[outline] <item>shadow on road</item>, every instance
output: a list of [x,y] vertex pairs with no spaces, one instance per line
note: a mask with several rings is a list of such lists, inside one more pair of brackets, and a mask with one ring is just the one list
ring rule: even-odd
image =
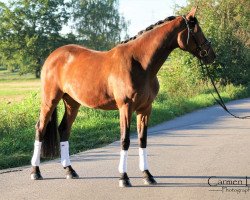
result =
[[[132,176],[130,179],[132,183],[133,187],[150,188],[150,187],[154,188],[155,187],[165,187],[186,188],[192,188],[190,187],[201,188],[199,187],[205,188],[203,187],[211,188],[222,187],[220,186],[213,186],[213,187],[208,184],[208,179],[215,176],[155,176],[155,178],[158,182],[158,184],[153,186],[143,185],[133,185],[133,179],[141,179],[142,181],[142,177],[138,177]],[[109,176],[105,177],[104,176],[100,177],[80,177],[79,179],[71,180],[72,181],[96,180],[107,180],[114,179],[114,181],[116,181],[120,178],[117,176]],[[234,179],[241,180],[246,180],[246,176],[217,176],[216,175],[216,179],[220,180],[236,180]],[[53,178],[44,178],[43,181],[54,180],[61,180],[66,178],[59,177],[55,177]],[[227,187],[246,187],[243,185],[227,185]],[[250,180],[250,177],[247,177],[248,180]]]

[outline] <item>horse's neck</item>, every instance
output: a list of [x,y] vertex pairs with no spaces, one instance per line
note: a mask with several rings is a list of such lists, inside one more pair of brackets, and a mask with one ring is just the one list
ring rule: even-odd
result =
[[133,47],[134,45],[133,57],[140,63],[143,68],[149,72],[151,77],[154,78],[159,70],[160,68],[166,60],[169,54],[178,46],[177,41],[177,35],[180,30],[181,26],[180,25],[180,19],[179,21],[177,17],[176,19],[153,29],[153,30],[143,34],[141,37],[134,41]]

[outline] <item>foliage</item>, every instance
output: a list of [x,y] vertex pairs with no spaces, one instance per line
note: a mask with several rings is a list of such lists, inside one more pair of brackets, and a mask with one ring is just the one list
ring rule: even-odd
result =
[[13,71],[16,69],[20,69],[20,73],[36,72],[39,77],[40,67],[46,57],[52,50],[66,42],[64,38],[60,34],[60,30],[62,29],[62,25],[66,23],[69,17],[67,10],[67,6],[64,2],[64,0],[19,0],[15,1],[10,1],[8,5],[0,2],[0,22],[1,20],[0,29],[0,37],[1,41],[0,46],[1,60],[7,68]]
[[[127,25],[123,17],[119,15],[118,8],[118,0],[107,0],[103,1],[97,0],[83,0],[79,1],[59,0],[18,0],[9,2],[8,4],[0,3],[0,54],[0,65],[3,66],[13,72],[19,70],[20,75],[34,71],[39,78],[41,67],[47,56],[56,48],[65,44],[74,43],[82,44],[94,49],[101,50],[108,49],[114,46],[120,39],[121,32],[126,30]],[[68,25],[68,20],[72,25],[72,29],[70,33],[62,36],[61,31],[64,25]]]
[[[184,8],[177,7],[177,13],[180,14],[187,13],[191,7],[197,5],[198,9],[197,17],[205,35],[212,40],[212,45],[217,55],[217,67],[211,67],[212,72],[222,84],[230,83],[239,84],[246,84],[250,82],[250,53],[249,49],[250,45],[249,30],[249,25],[250,17],[249,10],[250,5],[248,0],[198,0],[187,0],[188,6]],[[190,60],[191,65],[195,64],[195,60],[191,59]]]
[[119,14],[118,9],[119,3],[118,5],[118,0],[82,0],[74,2],[73,11],[73,16],[75,22],[73,26],[76,30],[76,34],[80,44],[98,50],[106,50],[111,48],[121,40],[121,31],[127,31],[127,26],[125,21],[123,17]]
[[162,70],[161,75],[162,73],[166,77],[167,81],[166,83],[161,83],[166,86],[167,90],[166,92],[171,95],[176,96],[190,97],[196,95],[202,91],[205,86],[201,72],[201,68],[200,67],[197,59],[195,58],[190,54],[186,52],[176,49],[170,55],[170,59],[166,61],[165,66],[160,70]]

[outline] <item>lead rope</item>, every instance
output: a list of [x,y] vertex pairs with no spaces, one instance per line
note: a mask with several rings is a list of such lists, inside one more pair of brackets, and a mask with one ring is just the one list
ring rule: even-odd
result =
[[[239,119],[250,119],[250,116],[238,116],[230,112],[225,104],[225,103],[220,94],[216,86],[213,78],[207,66],[208,65],[202,64],[202,62],[199,58],[200,65],[202,69],[204,75],[204,77],[207,72],[207,74],[209,77],[216,93],[218,97],[218,100],[210,90],[210,92],[213,97],[218,104],[228,113],[232,116]],[[186,16],[182,15],[183,20],[184,19],[187,29],[188,29],[187,44],[187,46],[190,38],[190,32],[197,46],[197,48],[201,50],[201,47],[199,45],[192,32],[192,29],[190,29],[188,22],[186,18]],[[208,85],[207,86],[209,89]],[[204,72],[206,71],[206,73]]]
[[[207,65],[203,64],[202,63],[200,60],[200,65],[202,69],[203,74],[205,75],[205,70],[206,72],[206,73],[210,79],[214,89],[218,97],[218,99],[216,98],[212,92],[210,92],[213,97],[218,104],[228,113],[235,118],[240,119],[250,119],[250,116],[238,116],[230,112],[225,104],[225,103],[220,94],[216,86],[213,78],[209,70]],[[208,88],[208,85],[207,86]]]

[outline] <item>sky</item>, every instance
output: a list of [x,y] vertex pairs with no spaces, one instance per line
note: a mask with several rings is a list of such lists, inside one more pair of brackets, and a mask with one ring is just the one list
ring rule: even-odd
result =
[[185,6],[186,4],[186,0],[120,0],[120,13],[124,16],[126,21],[127,20],[131,22],[130,23],[128,31],[129,36],[133,36],[150,25],[157,22],[158,21],[166,18],[166,17],[174,15],[174,5],[177,4],[181,6]]
[[[136,35],[139,31],[143,30],[150,25],[169,16],[174,15],[174,5],[177,4],[181,6],[185,6],[186,4],[186,0],[119,0],[119,11],[125,18],[125,20],[130,22],[130,24],[128,28],[128,33],[130,37]],[[68,27],[64,27],[62,31],[62,33],[66,33],[70,31]],[[0,0],[0,1],[4,2],[8,2],[8,0]]]

